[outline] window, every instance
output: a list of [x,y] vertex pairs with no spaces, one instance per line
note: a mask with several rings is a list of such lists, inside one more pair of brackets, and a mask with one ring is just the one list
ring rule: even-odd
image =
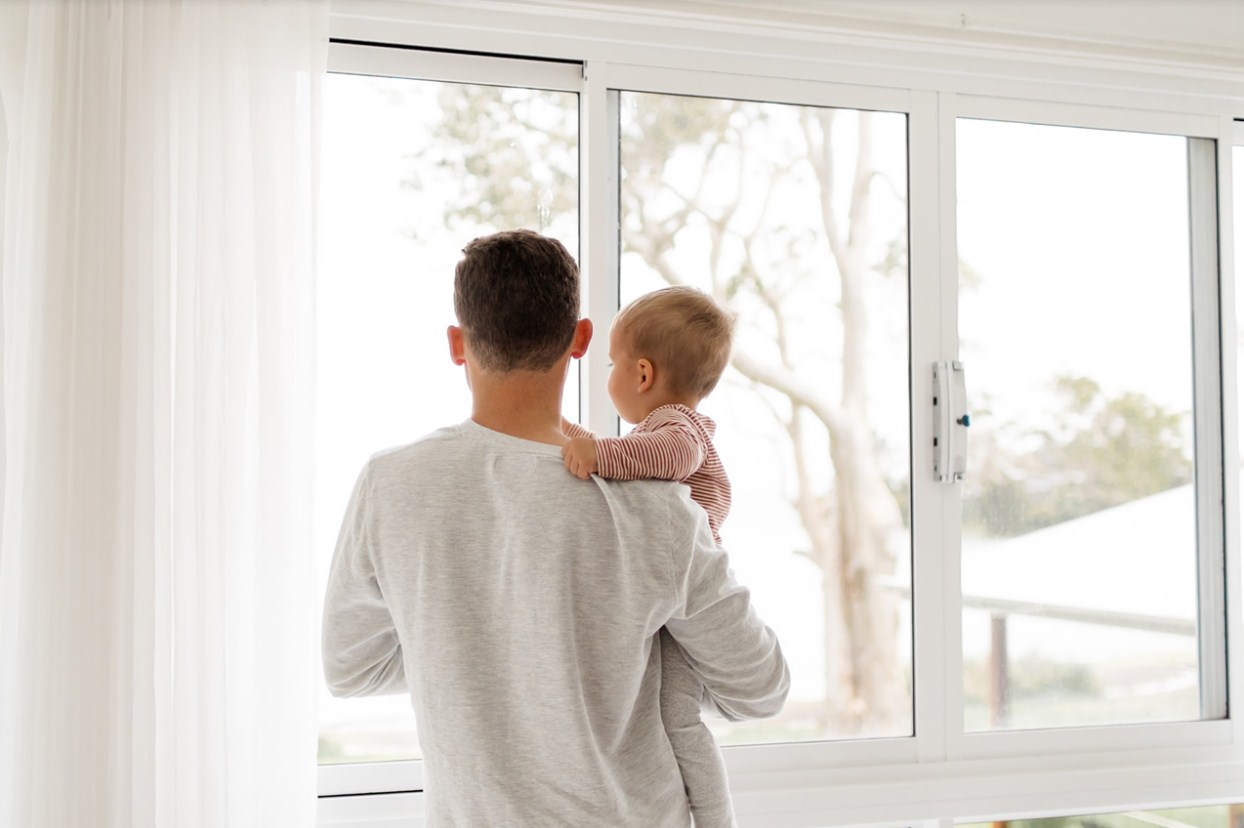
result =
[[737,315],[735,351],[730,369],[702,409],[719,424],[716,445],[732,481],[734,506],[721,534],[740,579],[751,587],[758,610],[779,635],[792,670],[792,692],[784,714],[776,720],[739,724],[716,723],[719,741],[738,743],[912,735],[909,493],[910,489],[906,195],[906,118],[901,114],[646,93],[620,93],[620,303],[669,284],[690,284],[713,295]]
[[[920,77],[784,63],[773,42],[754,72],[672,46],[602,51],[554,37],[540,54],[585,56],[584,64],[336,44],[326,116],[324,283],[320,294],[321,550],[328,555],[348,489],[367,454],[467,416],[462,376],[444,358],[453,266],[464,241],[502,227],[529,226],[558,236],[579,256],[597,338],[567,394],[565,415],[606,433],[620,427],[605,395],[607,324],[620,305],[651,289],[682,281],[712,292],[739,314],[737,352],[725,380],[706,402],[736,495],[722,534],[737,573],[783,641],[795,679],[788,711],[776,720],[717,727],[744,825],[789,826],[969,821],[1171,802],[1231,801],[1242,757],[1227,669],[1241,636],[1234,575],[1235,486],[1223,466],[1238,411],[1222,345],[1218,258],[1224,160],[1234,159],[1237,203],[1244,160],[1220,117],[1106,99],[1061,101],[1046,86],[1018,84],[1010,97],[941,87]],[[407,699],[325,701],[321,727],[325,824],[365,824],[419,811],[420,767]],[[967,375],[967,474],[960,483],[933,479],[932,364],[957,359]],[[432,26],[426,42],[463,46],[444,27]]]
[[[1234,145],[1232,151],[1234,222],[1233,244],[1234,248],[1234,271],[1237,283],[1244,270],[1244,119],[1234,123]],[[1241,332],[1240,320],[1244,318],[1244,299],[1237,285],[1235,289],[1236,327],[1235,345],[1236,361],[1236,394],[1238,399],[1244,375],[1244,336]],[[1244,433],[1244,413],[1239,413],[1237,421],[1237,453],[1239,457],[1237,463],[1228,465],[1228,473],[1237,481],[1244,482],[1244,449],[1240,448],[1239,435]],[[1237,507],[1240,513],[1244,513],[1244,489],[1237,488]],[[1224,346],[1230,347],[1230,341]],[[1236,607],[1235,612],[1241,611]]]
[[1222,704],[1202,709],[1202,696],[1226,689],[1202,685],[1199,667],[1197,506],[1194,485],[1192,286],[1189,222],[1189,139],[1176,136],[961,119],[957,128],[957,168],[960,354],[970,379],[971,469],[963,486],[964,716],[968,731],[1190,720],[1222,716]]
[[[445,330],[454,321],[452,285],[459,250],[470,239],[505,227],[526,226],[556,237],[578,255],[577,93],[553,89],[457,83],[364,74],[333,74],[328,77],[323,158],[323,247],[317,301],[317,542],[325,575],[352,482],[369,455],[382,448],[401,444],[469,416],[470,398],[461,371],[450,363]],[[420,755],[409,699],[399,696],[338,700],[323,690],[320,706],[319,760],[323,764],[409,760]],[[513,79],[527,71],[533,83],[563,82],[549,67],[494,63],[491,77]],[[463,185],[472,178],[504,185],[506,193],[474,192]],[[576,374],[566,394],[568,418],[578,418]],[[484,112],[492,116],[484,141],[477,132]],[[425,61],[432,74],[445,62]]]

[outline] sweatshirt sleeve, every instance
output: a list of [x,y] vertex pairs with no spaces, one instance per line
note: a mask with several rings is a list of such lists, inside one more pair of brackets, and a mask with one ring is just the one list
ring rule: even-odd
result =
[[[763,718],[779,714],[789,693],[790,672],[775,633],[763,623],[751,605],[749,590],[735,581],[726,552],[715,544],[701,510],[688,508],[689,517],[681,516],[678,502],[672,505],[673,543],[685,545],[672,551],[678,606],[665,627],[684,651],[690,664],[704,685],[707,705],[729,720]],[[691,522],[692,530],[678,527]]]
[[679,482],[687,479],[703,465],[708,451],[705,438],[686,417],[675,412],[650,422],[647,430],[634,432],[622,437],[597,437],[596,442],[598,473],[602,478],[618,480],[657,479]]
[[329,574],[322,619],[322,657],[326,682],[334,697],[406,692],[402,650],[394,622],[381,592],[375,569],[369,535],[369,511],[368,507],[369,465],[358,478],[344,517]]

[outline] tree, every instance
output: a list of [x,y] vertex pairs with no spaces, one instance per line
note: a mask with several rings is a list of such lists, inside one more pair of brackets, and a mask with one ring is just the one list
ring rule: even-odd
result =
[[[1185,446],[1184,416],[1166,410],[1143,395],[1131,391],[1108,397],[1097,382],[1086,377],[1060,376],[1052,382],[1058,415],[1045,418],[1057,424],[1054,428],[991,429],[985,442],[973,441],[974,470],[978,495],[965,499],[965,525],[990,536],[1009,537],[1043,528],[1185,484],[1192,480],[1193,464]],[[1019,432],[1004,444],[1006,431]]]
[[[881,177],[873,162],[870,114],[700,98],[646,95],[626,97],[622,121],[621,245],[625,261],[637,262],[669,284],[695,284],[738,313],[740,328],[731,366],[759,395],[789,441],[793,483],[790,501],[808,541],[804,553],[822,572],[827,699],[819,714],[824,729],[835,735],[899,733],[909,724],[910,707],[897,647],[900,597],[883,584],[894,571],[903,518],[896,495],[885,483],[868,414],[870,386],[865,347],[870,321],[870,284],[905,270],[905,233],[875,239],[874,202],[879,193],[901,207],[902,197]],[[536,227],[531,217],[541,215],[523,172],[537,165],[546,179],[574,180],[577,173],[576,135],[530,122],[537,107],[518,107],[525,90],[493,89],[463,102],[458,92],[445,92],[440,146],[474,148],[467,156],[447,150],[439,161],[460,176],[461,196],[447,222]],[[525,123],[543,133],[544,143],[536,157],[524,153],[512,134]],[[554,212],[572,207],[556,197],[546,202]]]
[[[569,93],[549,93],[510,87],[467,87],[467,95],[459,84],[446,84],[441,87],[436,99],[442,116],[434,139],[425,150],[424,158],[451,176],[459,191],[457,206],[444,217],[451,228],[465,221],[483,227],[526,227],[545,232],[559,219],[573,221],[577,218],[578,198],[577,113],[565,103]],[[412,175],[405,183],[416,188],[423,183]]]

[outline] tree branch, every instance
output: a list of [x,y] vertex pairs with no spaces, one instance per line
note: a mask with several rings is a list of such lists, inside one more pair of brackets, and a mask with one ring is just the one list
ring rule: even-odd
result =
[[767,386],[789,397],[794,405],[803,405],[827,426],[831,435],[841,434],[844,423],[841,415],[831,403],[816,393],[785,367],[764,364],[741,350],[736,350],[731,358],[731,364],[744,376],[754,381]]

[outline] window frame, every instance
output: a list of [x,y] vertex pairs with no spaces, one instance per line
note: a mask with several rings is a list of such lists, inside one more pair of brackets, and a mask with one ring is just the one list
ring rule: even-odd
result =
[[[754,37],[714,29],[696,36],[655,23],[605,34],[606,24],[589,18],[461,9],[386,18],[335,14],[331,34],[350,43],[332,43],[329,71],[559,89],[580,94],[580,246],[587,315],[609,320],[618,306],[617,212],[617,90],[704,95],[901,112],[908,116],[910,400],[928,399],[932,381],[922,366],[957,355],[954,135],[957,118],[967,117],[1174,134],[1214,141],[1215,187],[1207,202],[1214,208],[1218,273],[1196,277],[1195,315],[1218,324],[1195,325],[1197,430],[1216,437],[1217,472],[1198,461],[1198,505],[1202,537],[1210,537],[1209,583],[1223,578],[1220,613],[1224,671],[1238,676],[1241,642],[1238,483],[1222,466],[1237,448],[1235,351],[1220,344],[1235,341],[1231,230],[1231,152],[1244,142],[1244,123],[1232,122],[1230,107],[1211,95],[1193,98],[1175,83],[1145,88],[1102,69],[1096,86],[1030,69],[1038,59],[953,54],[940,62],[900,45],[827,34],[837,51],[828,59],[813,40],[765,31]],[[1216,720],[1038,731],[963,733],[958,489],[931,481],[931,420],[912,402],[913,611],[914,737],[731,747],[724,750],[740,817],[773,826],[964,821],[1244,800],[1244,728],[1232,712],[1242,709],[1239,682],[1227,682],[1226,717]],[[421,762],[320,766],[320,825],[368,825],[421,815]],[[597,336],[582,367],[582,420],[599,432],[617,428],[606,390],[606,340]],[[707,49],[711,34],[750,50],[749,74],[740,75],[728,48]],[[528,82],[554,72],[564,87]],[[499,57],[519,45],[535,59]],[[409,44],[398,49],[363,44]],[[411,52],[413,44],[438,50]]]
[[[432,51],[396,46],[333,41],[329,47],[328,71],[334,74],[375,76],[437,82],[520,87],[578,94],[582,111],[581,64],[571,61],[533,60],[487,55]],[[326,801],[373,795],[416,796],[423,788],[422,761],[414,760],[319,765],[317,789],[322,808]]]
[[[1217,238],[1223,231],[1217,221],[1217,183],[1206,166],[1217,161],[1200,154],[1199,167],[1191,162],[1196,142],[1214,142],[1214,150],[1222,146],[1222,119],[1206,116],[1138,111],[1120,108],[956,95],[951,105],[943,108],[946,131],[953,135],[959,119],[967,119],[1166,135],[1187,139],[1190,158],[1189,229],[1192,258],[1195,473],[1198,569],[1198,642],[1202,652],[1201,684],[1203,720],[1178,723],[1151,723],[1055,729],[948,733],[948,756],[972,759],[1052,753],[1175,747],[1191,744],[1216,745],[1231,742],[1232,732],[1227,716],[1227,680],[1226,553],[1223,500],[1223,397],[1220,349]],[[953,207],[939,218],[944,232],[942,244],[954,254],[957,281],[957,214]],[[962,683],[949,680],[946,716],[962,710]],[[961,488],[949,487],[953,515],[961,512]],[[961,640],[961,611],[952,621],[951,640]],[[955,171],[953,165],[942,173],[948,189],[954,189]],[[962,649],[955,670],[962,675]],[[960,583],[961,571],[956,571],[952,583]],[[950,564],[959,570],[958,555]],[[957,341],[949,358],[957,357]]]

